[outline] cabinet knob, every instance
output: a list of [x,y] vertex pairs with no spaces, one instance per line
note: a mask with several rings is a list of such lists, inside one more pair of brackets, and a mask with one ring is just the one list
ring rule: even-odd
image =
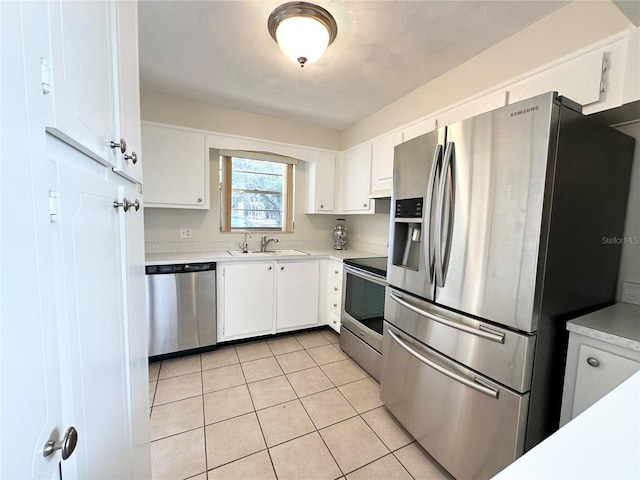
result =
[[201,198],[197,198],[197,202],[200,203],[202,203],[203,199]]
[[127,148],[126,141],[122,138],[120,138],[120,142],[118,143],[117,143],[113,141],[110,142],[110,146],[112,149],[119,148],[121,152],[121,153],[125,153]]
[[334,291],[338,291],[338,288],[336,287],[334,287]]
[[43,455],[45,457],[52,455],[56,451],[60,449],[63,461],[64,460],[68,459],[75,449],[77,443],[78,435],[76,429],[72,426],[66,430],[64,437],[60,441],[50,440],[44,444]]
[[282,271],[286,268],[283,266],[281,266],[280,269]]
[[367,203],[364,203],[363,206],[364,207],[366,208],[367,207]]
[[337,275],[339,272],[338,270],[335,270],[334,273],[335,274]]
[[337,307],[338,305],[334,303],[333,306],[333,307]]
[[130,155],[125,154],[123,158],[127,161],[131,160],[134,165],[137,163],[137,155],[135,151]]
[[587,359],[587,363],[591,366],[593,367],[597,367],[601,364],[600,363],[596,358],[592,357],[588,357]]
[[323,203],[322,205],[321,203],[320,208],[323,209],[324,207]]
[[272,270],[272,266],[268,266],[268,270],[271,271]]
[[337,322],[336,320],[332,320],[334,321],[332,322],[334,325],[338,323]]

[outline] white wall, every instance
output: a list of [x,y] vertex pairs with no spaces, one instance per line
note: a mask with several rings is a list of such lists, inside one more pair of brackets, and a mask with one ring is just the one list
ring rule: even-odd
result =
[[634,162],[631,175],[631,182],[626,218],[624,237],[627,241],[623,245],[621,263],[619,274],[618,300],[621,299],[622,282],[626,281],[631,282],[640,283],[640,119],[634,123],[622,126],[616,128],[622,132],[635,138]]
[[348,128],[342,132],[342,150],[347,149],[456,103],[579,50],[626,29],[632,24],[610,1],[577,1],[570,4],[473,58],[462,65],[444,74]]
[[331,150],[340,150],[340,131],[301,123],[285,119],[241,111],[199,102],[184,98],[147,91],[141,91],[141,118],[145,120],[191,128],[255,138]]

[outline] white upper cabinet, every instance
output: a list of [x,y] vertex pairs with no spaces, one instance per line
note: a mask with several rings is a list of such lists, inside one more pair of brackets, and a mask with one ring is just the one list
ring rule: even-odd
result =
[[390,196],[392,187],[394,150],[395,146],[403,142],[403,133],[398,131],[389,134],[374,141],[372,145],[371,168],[371,182],[370,191],[372,197],[381,197]]
[[43,92],[50,100],[46,122],[47,131],[101,163],[114,168],[117,173],[137,183],[142,182],[140,154],[141,150],[138,59],[137,2],[96,1],[86,2],[55,1],[50,3],[50,24],[51,58],[42,58],[42,74]]
[[141,138],[140,113],[139,63],[138,54],[138,11],[137,2],[127,1],[116,2],[117,35],[116,40],[117,66],[118,79],[116,93],[119,112],[117,119],[117,133],[116,137],[125,139],[127,146],[126,152],[116,151],[117,158],[115,171],[121,175],[137,183],[142,183]]
[[560,94],[584,106],[600,101],[601,95],[601,82],[603,78],[603,70],[604,52],[600,50],[584,55],[541,72],[509,86],[509,104],[551,91],[556,91]]
[[316,161],[307,163],[307,193],[305,213],[331,213],[334,211],[335,185],[335,156],[331,155],[326,158],[321,158]]
[[117,166],[117,151],[110,146],[111,141],[117,142],[114,83],[116,78],[114,47],[115,19],[115,2],[97,1],[75,2],[59,1],[50,3],[51,59],[43,58],[43,91],[50,87],[50,114],[47,120],[47,131],[104,164]]
[[341,211],[344,213],[373,213],[372,206],[373,202],[369,197],[371,170],[371,144],[364,144],[343,153],[340,159],[340,195]]
[[173,127],[143,123],[142,128],[143,149],[145,153],[145,160],[143,167],[145,181],[144,190],[146,207],[209,209],[209,159],[205,137],[204,133]]

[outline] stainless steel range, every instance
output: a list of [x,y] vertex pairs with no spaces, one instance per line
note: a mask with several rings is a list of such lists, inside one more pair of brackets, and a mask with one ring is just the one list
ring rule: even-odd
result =
[[344,260],[343,288],[341,320],[342,326],[340,337],[340,344],[343,351],[348,355],[378,382],[380,381],[383,326],[385,299],[387,257],[374,257]]
[[455,477],[462,480],[491,477],[558,428],[567,340],[565,321],[614,301],[621,248],[606,241],[623,235],[634,140],[579,113],[579,106],[550,92],[440,129],[399,145],[395,149],[388,280],[385,320],[381,398],[387,407],[429,453]]

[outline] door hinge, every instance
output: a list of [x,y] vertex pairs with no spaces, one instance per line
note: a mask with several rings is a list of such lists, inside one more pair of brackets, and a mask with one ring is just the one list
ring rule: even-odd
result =
[[41,57],[41,66],[42,88],[42,94],[46,94],[50,93],[51,89],[51,68],[47,60],[43,57]]
[[606,91],[606,80],[604,79],[602,79],[600,83],[600,93],[602,93]]
[[50,221],[55,223],[58,219],[59,211],[59,199],[58,192],[51,190],[49,192],[49,207]]
[[608,58],[605,56],[604,55],[602,62],[602,72],[606,72],[607,71],[608,63]]

